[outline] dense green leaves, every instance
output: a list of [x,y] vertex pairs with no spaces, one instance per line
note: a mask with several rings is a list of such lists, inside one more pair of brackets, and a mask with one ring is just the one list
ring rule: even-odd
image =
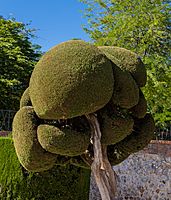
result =
[[40,55],[39,46],[35,46],[31,43],[30,39],[35,36],[31,33],[34,32],[28,28],[25,24],[18,22],[14,20],[7,20],[1,17],[0,20],[0,109],[10,109],[14,110],[18,109],[19,105],[19,100],[23,91],[27,88],[30,75],[32,71],[34,66],[38,59]]
[[164,125],[171,120],[171,69],[171,5],[170,1],[158,0],[86,0],[80,0],[87,5],[87,9],[85,11],[85,15],[88,20],[88,25],[84,27],[85,31],[89,34],[93,41],[97,45],[118,46],[126,48],[139,54],[146,66],[148,74],[148,82],[144,90],[144,92],[148,102],[148,108],[154,116],[155,120],[158,125]]

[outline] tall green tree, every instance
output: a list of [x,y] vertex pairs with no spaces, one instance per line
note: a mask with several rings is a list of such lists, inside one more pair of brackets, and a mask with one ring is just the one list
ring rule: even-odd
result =
[[0,109],[6,109],[17,110],[19,106],[19,100],[23,92],[28,86],[28,82],[32,71],[35,64],[38,60],[40,56],[40,46],[32,44],[31,40],[34,36],[33,32],[34,30],[29,29],[28,25],[20,22],[18,22],[13,19],[7,20],[0,16]]
[[148,81],[144,91],[146,97],[149,104],[148,107],[150,111],[154,116],[157,125],[159,126],[166,125],[171,119],[171,2],[163,0],[80,0],[87,5],[84,13],[88,20],[88,24],[84,26],[84,30],[88,33],[96,45],[119,46],[129,49],[140,55],[147,68],[148,77]]

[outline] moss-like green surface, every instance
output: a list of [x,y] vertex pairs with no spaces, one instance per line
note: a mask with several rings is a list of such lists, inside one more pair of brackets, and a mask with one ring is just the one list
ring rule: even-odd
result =
[[32,104],[30,98],[29,92],[29,88],[27,88],[24,92],[20,100],[20,108],[21,108],[25,106],[32,106]]
[[144,65],[140,58],[139,59],[138,55],[126,49],[118,47],[104,46],[100,47],[99,47],[111,61],[123,70],[126,71],[130,72],[134,78],[139,87],[141,87],[145,86],[147,78],[145,66]]
[[127,111],[128,110],[122,109],[120,108],[115,106],[110,103],[101,110],[97,113],[99,113],[98,116],[100,124],[100,126],[102,134],[102,140],[101,138],[102,143],[108,145],[115,144],[122,140],[131,133],[133,129],[134,121]]
[[155,126],[153,116],[152,118],[151,114],[146,114],[144,118],[140,119],[136,119],[134,125],[134,129],[132,133],[123,140],[117,144],[108,146],[108,157],[112,165],[115,165],[121,162],[127,158],[130,154],[137,152],[141,150],[145,147],[147,146],[147,145],[154,136]]
[[14,144],[16,151],[18,157],[21,163],[26,169],[30,171],[34,171],[38,172],[39,171],[43,171],[52,168],[56,160],[56,155],[47,152],[42,148],[37,139],[37,126],[39,125],[37,116],[36,115],[33,109],[33,107],[29,106],[20,109],[16,114],[13,121],[13,134]]
[[118,67],[115,65],[113,65],[113,69],[114,77],[115,81],[114,86],[112,98],[113,103],[123,108],[127,108],[127,109],[131,108],[137,104],[139,100],[139,91],[138,87],[136,83],[130,74],[129,72],[123,71]]
[[111,63],[101,51],[96,47],[80,40],[70,40],[72,41],[65,42],[58,45],[53,48],[44,55],[37,64],[34,69],[30,81],[29,88],[31,100],[36,113],[40,118],[47,119],[65,119],[92,113],[101,108],[109,101],[112,95],[114,82]]
[[88,200],[89,190],[90,174],[90,170],[87,170],[72,166],[68,166],[64,167],[56,166],[49,170],[45,172],[37,173],[31,173],[24,170],[21,166],[17,158],[13,144],[12,139],[8,138],[0,138],[0,189],[1,187],[0,194],[0,199],[3,200]]
[[72,129],[69,127],[65,127],[60,130],[59,128],[52,125],[46,125],[39,125],[38,128],[37,132],[38,136],[38,140],[42,147],[49,152],[62,155],[71,156],[75,156],[83,154],[87,149],[90,142],[90,132],[82,132],[76,131]]
[[139,101],[137,105],[130,109],[130,110],[132,114],[132,116],[133,116],[137,118],[144,118],[145,114],[146,116],[147,108],[147,102],[144,96],[144,95],[140,89],[139,92]]

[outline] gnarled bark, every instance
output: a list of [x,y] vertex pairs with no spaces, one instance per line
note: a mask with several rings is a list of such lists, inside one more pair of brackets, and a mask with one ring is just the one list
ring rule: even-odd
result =
[[108,160],[107,153],[107,146],[103,145],[101,145],[101,133],[99,124],[95,114],[88,114],[87,117],[89,121],[92,131],[92,141],[94,152],[94,158],[93,162],[91,166],[92,173],[95,179],[97,185],[99,189],[102,199],[103,200],[114,200],[116,193],[116,181],[114,172]]

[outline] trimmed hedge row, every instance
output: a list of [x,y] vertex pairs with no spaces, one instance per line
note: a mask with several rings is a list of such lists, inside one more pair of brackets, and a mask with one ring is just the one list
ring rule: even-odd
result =
[[11,138],[1,137],[0,140],[0,199],[3,200],[56,200],[54,199],[61,200],[88,200],[89,184],[90,175],[90,171],[85,169],[79,168],[72,165],[68,166],[54,166],[51,170],[40,173],[31,173],[26,171],[20,164],[16,155],[12,140]]

